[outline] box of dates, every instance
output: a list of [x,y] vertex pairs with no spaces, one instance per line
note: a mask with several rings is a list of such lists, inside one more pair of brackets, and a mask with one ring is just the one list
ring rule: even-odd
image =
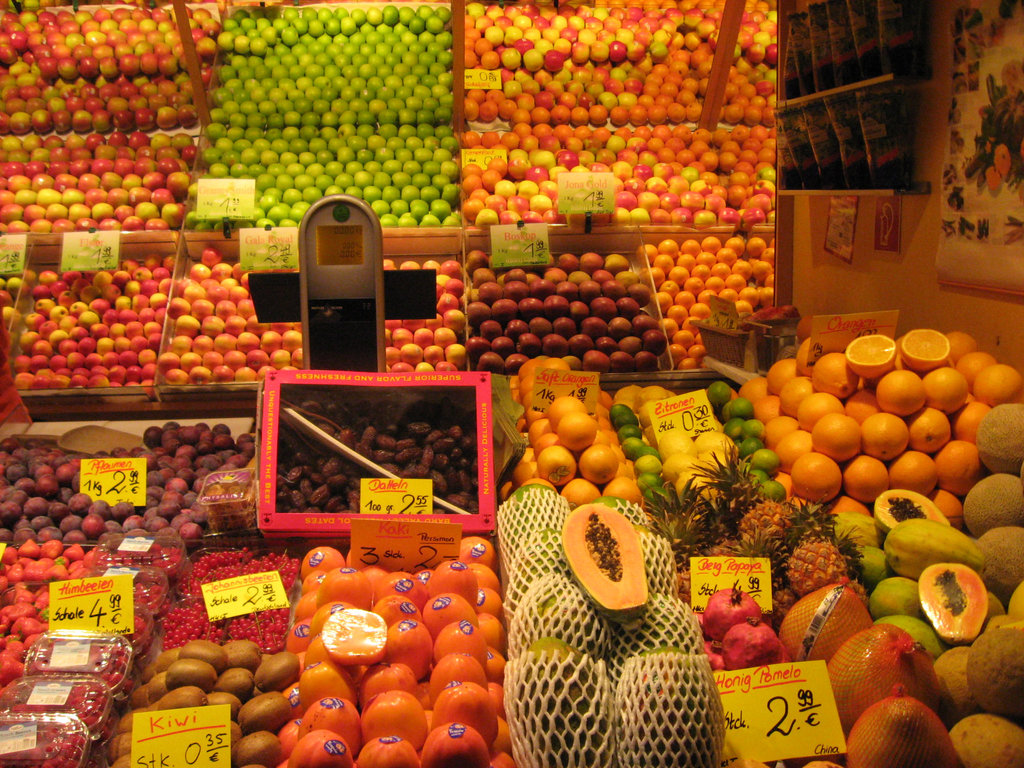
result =
[[465,534],[493,531],[495,515],[495,480],[493,462],[493,414],[490,373],[451,372],[426,374],[344,372],[304,370],[271,372],[264,382],[261,396],[258,507],[260,529],[267,535],[348,534],[352,517],[361,513],[408,515],[459,522]]

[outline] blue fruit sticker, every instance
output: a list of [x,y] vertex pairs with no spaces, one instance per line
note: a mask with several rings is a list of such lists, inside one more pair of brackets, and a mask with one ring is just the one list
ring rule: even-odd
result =
[[445,596],[436,598],[430,607],[434,610],[441,610],[447,607],[452,603],[451,598]]
[[448,733],[451,738],[455,739],[462,738],[466,731],[466,726],[459,723],[451,723],[448,728]]
[[332,755],[344,755],[348,750],[343,740],[332,739],[324,742],[324,751]]

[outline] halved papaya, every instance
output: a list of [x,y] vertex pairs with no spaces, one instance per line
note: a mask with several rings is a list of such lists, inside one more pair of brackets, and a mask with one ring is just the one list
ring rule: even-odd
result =
[[947,642],[955,644],[972,643],[980,633],[988,614],[988,594],[980,575],[968,566],[958,563],[936,563],[925,568],[918,579],[918,591],[922,609],[940,637]]
[[649,596],[643,553],[639,535],[632,523],[622,513],[602,504],[591,503],[579,506],[568,514],[562,529],[562,541],[568,564],[581,588],[596,605],[613,619],[629,619],[646,605]]
[[885,534],[900,522],[910,519],[928,519],[949,525],[949,521],[936,504],[924,495],[910,490],[898,489],[891,489],[879,494],[874,503],[873,512],[876,526]]

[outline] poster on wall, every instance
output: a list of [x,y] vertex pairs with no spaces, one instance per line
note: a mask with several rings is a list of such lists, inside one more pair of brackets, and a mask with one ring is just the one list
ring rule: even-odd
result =
[[953,52],[952,78],[953,82],[947,145],[941,183],[941,233],[937,257],[939,281],[993,290],[1024,293],[1024,4],[1019,0],[957,0],[952,32]]

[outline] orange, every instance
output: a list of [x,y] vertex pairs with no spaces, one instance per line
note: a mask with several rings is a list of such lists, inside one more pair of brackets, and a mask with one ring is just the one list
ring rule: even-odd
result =
[[846,494],[853,499],[866,504],[873,504],[878,495],[888,489],[889,480],[887,466],[881,461],[868,455],[859,455],[849,462],[843,471],[843,488]]
[[363,572],[348,568],[337,568],[328,572],[317,591],[317,601],[319,606],[336,601],[344,602],[359,608],[367,610],[371,608],[373,603],[373,588],[368,578]]
[[307,650],[312,639],[310,631],[310,624],[308,620],[303,620],[295,622],[288,632],[285,643],[287,650],[297,654]]
[[835,499],[831,506],[829,511],[833,514],[839,514],[843,512],[852,512],[858,514],[871,515],[871,510],[864,504],[847,495],[841,495]]
[[766,395],[754,401],[754,418],[759,420],[763,423],[767,423],[780,415],[781,399],[776,395]]
[[493,649],[503,653],[506,651],[506,645],[507,639],[504,627],[499,619],[494,615],[482,611],[478,616],[480,631],[483,633],[489,649]]
[[461,539],[459,559],[469,564],[479,563],[493,570],[497,562],[497,557],[494,545],[490,540],[479,536],[466,536]]
[[442,690],[434,702],[432,723],[435,727],[449,723],[463,723],[478,731],[488,745],[492,743],[498,734],[497,711],[486,687],[473,682],[459,682]]
[[766,375],[767,389],[768,394],[779,395],[784,384],[797,375],[796,369],[797,363],[795,358],[784,358],[775,362],[769,369]]
[[948,367],[941,367],[927,373],[922,380],[925,388],[927,405],[948,414],[954,412],[965,404],[969,395],[970,388],[965,376],[954,368]]
[[816,361],[812,369],[811,379],[816,391],[829,393],[838,398],[846,398],[855,391],[859,382],[859,376],[851,370],[844,355],[838,352],[833,352],[824,355]]
[[812,451],[797,458],[793,465],[790,473],[793,485],[793,494],[809,501],[816,502],[829,501],[837,496],[842,488],[843,476],[839,466],[834,460],[823,454]]
[[321,582],[326,575],[326,571],[312,571],[309,575],[304,578],[302,582],[302,586],[301,590],[304,595],[311,592],[315,594]]
[[421,762],[415,748],[409,743],[401,738],[388,736],[371,740],[365,743],[358,756],[358,765],[362,768],[419,768]]
[[827,414],[844,414],[844,405],[834,394],[823,392],[816,392],[807,396],[801,401],[797,410],[796,416],[802,429],[811,431],[819,420]]
[[[374,591],[375,604],[390,595],[396,595],[413,603],[417,610],[421,610],[431,595],[426,585],[414,578],[412,574],[401,571],[390,574],[378,584]],[[455,590],[440,590],[444,591],[457,591]]]
[[983,368],[997,364],[996,358],[990,354],[982,351],[975,351],[963,354],[955,365],[956,369],[963,373],[972,387],[975,377]]
[[800,428],[799,423],[795,418],[788,416],[780,415],[765,423],[765,427],[763,439],[766,447],[774,450],[781,439],[786,435]]
[[597,420],[586,412],[565,414],[559,421],[555,430],[560,442],[571,451],[577,452],[582,451],[593,443],[597,435],[598,427]]
[[503,606],[499,591],[489,587],[481,587],[475,606],[479,615],[485,613],[501,618],[503,614]]
[[462,562],[468,562],[470,568],[477,577],[478,584],[480,589],[488,588],[500,593],[501,589],[500,582],[494,570],[480,562],[471,560],[467,561]]
[[767,378],[763,376],[758,376],[748,380],[742,384],[739,390],[738,396],[743,397],[753,402],[755,402],[769,394]]
[[401,690],[392,690],[378,695],[364,708],[360,722],[362,742],[367,743],[380,737],[397,736],[406,740],[417,750],[421,748],[426,739],[428,728],[427,718],[423,707],[417,697],[409,692]]
[[351,768],[355,765],[353,752],[339,735],[324,729],[309,732],[297,741],[287,761],[287,768]]
[[964,354],[977,351],[977,342],[973,337],[966,333],[961,331],[951,331],[946,333],[947,338],[950,344],[950,360],[954,366]]
[[338,549],[328,546],[318,546],[308,551],[303,557],[300,575],[304,579],[315,571],[325,571],[346,566],[345,556]]
[[433,657],[435,662],[450,653],[465,653],[472,656],[480,663],[481,667],[486,667],[487,659],[487,643],[484,633],[476,626],[467,621],[451,622],[437,632],[434,640]]
[[572,413],[577,413],[587,414],[586,407],[579,399],[570,395],[562,395],[554,399],[548,407],[545,412],[552,430],[556,428],[563,416]]
[[914,371],[904,370],[894,370],[882,377],[878,382],[875,393],[879,408],[883,411],[901,416],[907,416],[923,407],[926,401],[926,393],[922,379]]
[[631,478],[623,476],[618,476],[607,483],[603,490],[604,495],[616,498],[620,498],[638,504],[642,503],[643,496],[635,481]]
[[964,497],[970,490],[985,474],[985,469],[982,465],[977,447],[974,443],[958,439],[947,442],[934,457],[939,489]]
[[780,467],[783,471],[791,474],[792,467],[798,458],[812,451],[813,442],[811,433],[805,430],[797,429],[784,436],[776,445],[774,449],[780,460]]
[[297,603],[295,604],[294,617],[297,620],[310,618],[317,608],[317,598],[315,592],[308,592],[300,597]]
[[431,705],[445,688],[453,681],[470,682],[486,687],[488,680],[485,669],[475,657],[462,653],[453,653],[444,656],[438,660],[431,672],[429,683],[429,693]]
[[388,663],[401,663],[409,667],[417,679],[425,678],[430,669],[433,643],[431,633],[423,623],[409,619],[387,626],[384,660]]
[[562,445],[553,445],[543,449],[537,456],[537,469],[540,479],[550,482],[553,486],[561,486],[566,484],[576,475],[577,463],[571,452]]
[[814,425],[812,432],[812,446],[814,450],[827,456],[837,461],[844,461],[858,454],[860,450],[861,434],[860,425],[852,418],[840,412],[824,414]]
[[572,508],[593,502],[602,495],[601,490],[593,483],[583,478],[575,478],[564,485],[561,489],[560,493],[569,503]]
[[475,607],[475,600],[471,603],[461,596],[456,594],[440,594],[428,603],[423,609],[423,622],[434,637],[445,626],[453,622],[467,621],[473,624],[477,624],[477,615]]
[[976,442],[976,436],[979,425],[982,419],[992,407],[979,401],[970,401],[962,408],[952,415],[953,437],[957,440],[967,441],[972,443]]
[[844,404],[844,410],[847,415],[852,417],[860,424],[869,416],[879,412],[877,401],[873,390],[867,389],[861,389],[856,392],[847,399]]
[[549,419],[545,418],[541,418],[534,420],[527,430],[527,435],[529,443],[536,448],[540,440],[543,436],[553,434],[553,428]]
[[796,363],[796,374],[799,376],[810,376],[813,365],[808,362],[810,351],[810,339],[806,338],[801,344],[797,351],[795,359]]
[[578,464],[580,475],[586,480],[599,485],[609,482],[616,476],[619,466],[618,457],[610,446],[597,444],[586,448],[579,457]]
[[934,408],[927,407],[908,418],[909,438],[909,447],[914,450],[921,451],[928,454],[934,454],[944,445],[948,442],[951,436],[951,426],[945,413]]
[[939,508],[953,527],[959,529],[963,529],[963,506],[959,498],[949,491],[939,488],[934,491],[929,497]]
[[929,494],[936,487],[938,478],[935,462],[930,456],[920,451],[908,450],[903,453],[889,465],[889,472],[890,488],[908,490],[912,490],[925,495]]
[[503,655],[492,648],[488,648],[488,663],[485,671],[489,682],[502,684],[504,679],[504,672],[506,664],[506,660]]
[[926,372],[948,364],[950,353],[950,343],[945,334],[933,329],[916,329],[907,332],[899,341],[899,351],[901,360],[907,368],[919,372]]
[[434,570],[426,587],[431,598],[443,594],[456,594],[462,596],[469,604],[474,604],[479,590],[479,582],[475,573],[467,564],[456,559],[439,564]]
[[298,733],[300,739],[308,733],[315,730],[327,730],[338,734],[354,752],[358,752],[362,744],[362,738],[360,732],[360,715],[354,701],[333,696],[322,698],[312,703],[303,713]]
[[329,661],[313,663],[301,673],[298,686],[300,706],[305,710],[313,703],[325,697],[335,696],[352,701],[357,700],[356,689],[349,674],[346,669]]
[[905,422],[894,414],[886,413],[879,413],[868,417],[861,425],[861,446],[864,454],[886,461],[893,459],[902,453],[906,448],[909,441],[909,430]]
[[1019,371],[1009,365],[1003,364],[996,364],[981,369],[975,377],[972,386],[972,393],[976,399],[990,406],[994,406],[1005,403],[1013,403],[1019,401],[1024,380]]
[[884,335],[877,334],[858,337],[849,343],[844,353],[847,364],[854,373],[865,378],[877,378],[892,370],[895,366],[896,354],[896,344],[892,338]]
[[418,621],[422,621],[422,614],[416,604],[399,594],[391,594],[383,597],[374,604],[373,612],[381,616],[389,627],[396,623],[409,619]]
[[786,382],[779,394],[780,400],[780,409],[783,414],[791,416],[797,416],[798,408],[803,399],[814,392],[813,385],[810,378],[806,376],[798,376]]

